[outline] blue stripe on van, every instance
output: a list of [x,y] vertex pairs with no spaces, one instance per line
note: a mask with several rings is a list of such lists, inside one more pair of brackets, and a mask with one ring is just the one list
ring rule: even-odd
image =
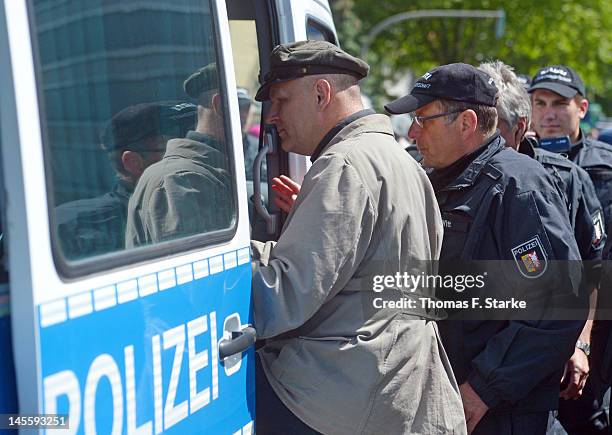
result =
[[[156,273],[85,292],[65,298],[41,304],[39,308],[40,324],[43,328],[76,318],[88,315],[94,312],[103,310],[153,294],[159,291],[164,291],[185,283],[240,266],[250,262],[250,248],[246,247],[236,251],[232,251],[199,261],[160,271]],[[3,295],[0,288],[0,317],[2,317]],[[8,293],[5,298],[8,311]]]

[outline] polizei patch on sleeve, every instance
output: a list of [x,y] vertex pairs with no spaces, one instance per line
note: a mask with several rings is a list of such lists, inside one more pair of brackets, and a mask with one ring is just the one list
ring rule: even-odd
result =
[[543,247],[538,235],[531,239],[511,249],[511,251],[516,264],[521,274],[527,278],[531,279],[540,277],[545,271],[547,267],[547,259],[546,252]]

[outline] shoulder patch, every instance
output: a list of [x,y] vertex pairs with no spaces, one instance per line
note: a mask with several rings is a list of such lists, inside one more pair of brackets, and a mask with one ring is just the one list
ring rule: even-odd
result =
[[540,277],[546,270],[547,266],[547,259],[546,252],[543,247],[539,237],[536,235],[531,239],[512,248],[511,252],[520,273],[526,278],[533,279]]
[[602,214],[602,210],[598,210],[591,216],[593,221],[594,231],[592,245],[596,248],[600,247],[602,240],[603,242],[605,232]]

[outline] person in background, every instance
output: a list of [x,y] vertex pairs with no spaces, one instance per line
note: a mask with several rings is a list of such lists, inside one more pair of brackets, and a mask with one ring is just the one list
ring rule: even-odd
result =
[[[409,94],[385,106],[390,114],[412,113],[414,120],[408,136],[416,142],[436,194],[445,227],[439,270],[441,276],[489,276],[481,288],[472,288],[467,297],[490,298],[509,300],[510,295],[524,301],[526,310],[517,309],[508,311],[452,310],[448,319],[439,322],[441,334],[459,384],[469,433],[481,435],[500,434],[533,435],[546,433],[549,411],[557,408],[559,384],[564,364],[571,355],[585,320],[555,320],[554,306],[570,307],[587,305],[577,297],[581,279],[580,263],[566,260],[581,260],[569,222],[566,206],[554,181],[539,163],[506,147],[497,129],[497,88],[492,77],[470,65],[458,63],[436,67],[418,79]],[[452,287],[439,291],[439,297],[450,302],[465,298]]]
[[[528,130],[531,117],[531,106],[528,94],[510,66],[498,61],[480,64],[479,68],[493,78],[499,90],[499,96],[497,104],[498,118],[498,126],[507,146],[538,161],[557,182],[565,195],[565,200],[574,234],[585,268],[585,290],[589,296],[590,305],[589,316],[576,344],[576,349],[566,365],[561,381],[562,389],[560,396],[563,401],[579,398],[588,384],[587,395],[592,394],[587,379],[590,373],[589,360],[589,350],[593,320],[595,316],[597,293],[601,277],[602,253],[606,238],[602,220],[602,210],[593,185],[587,173],[563,155],[551,152],[539,147],[537,141],[531,137],[524,137],[524,133]],[[599,376],[597,363],[592,376]]]
[[[593,220],[598,222],[597,226],[604,232],[606,223],[612,223],[612,146],[586,137],[580,126],[580,122],[585,116],[589,106],[583,81],[575,70],[565,65],[552,65],[540,69],[533,78],[529,91],[532,105],[532,127],[540,141],[540,145],[544,147],[543,139],[565,139],[567,144],[565,149],[556,151],[561,152],[570,160],[585,170],[591,179],[604,213],[598,211],[593,216]],[[612,306],[611,294],[612,284],[609,268],[604,267],[604,271],[601,276],[601,291],[598,295],[597,306],[597,318],[592,330],[590,341],[582,341],[581,350],[588,354],[592,352],[590,360],[590,374],[582,396],[574,400],[561,400],[558,418],[568,433],[573,434],[599,433],[602,425],[608,425],[603,404],[603,396],[610,383],[612,360],[611,310]],[[608,257],[612,238],[608,238],[603,250],[603,259]]]

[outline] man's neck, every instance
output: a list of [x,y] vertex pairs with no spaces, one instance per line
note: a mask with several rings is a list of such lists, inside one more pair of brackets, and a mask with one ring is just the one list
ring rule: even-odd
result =
[[484,144],[489,141],[492,136],[486,136],[479,133],[475,133],[472,137],[461,146],[462,153],[450,164],[447,167],[452,165],[466,156],[471,154],[478,149]]
[[357,119],[370,113],[369,111],[362,109],[347,114],[339,119],[337,121],[334,125],[328,128],[323,136],[321,136],[318,143],[310,154],[313,163],[333,138],[336,135],[345,127]]
[[351,107],[342,108],[342,110],[337,110],[330,116],[326,117],[325,122],[321,129],[322,133],[323,133],[319,139],[319,142],[325,135],[325,134],[341,122],[350,116],[362,110],[363,110],[363,106],[357,107],[356,105]]

